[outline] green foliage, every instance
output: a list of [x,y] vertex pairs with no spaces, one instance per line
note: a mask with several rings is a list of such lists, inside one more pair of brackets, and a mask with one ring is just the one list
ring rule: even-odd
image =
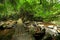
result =
[[0,13],[4,11],[4,5],[0,3]]
[[[38,20],[38,19],[40,20],[40,19],[46,22],[48,22],[53,20],[56,20],[59,19],[58,15],[60,15],[60,5],[58,0],[51,0],[49,1],[49,0],[5,0],[4,1],[2,0],[0,1],[0,14],[1,16],[0,16],[0,19],[4,18],[3,19],[6,18],[7,19],[7,18],[10,18],[11,19],[12,18],[12,19],[18,19],[20,14],[25,14],[20,16],[28,17],[29,18],[30,17],[30,19],[33,19],[33,20]],[[31,16],[32,14],[33,16]],[[15,17],[17,17],[15,18]],[[28,14],[28,15],[27,15]],[[17,15],[18,15],[18,16]],[[30,16],[31,16],[31,17]],[[57,16],[57,17],[56,16]],[[42,18],[42,19],[41,18]]]
[[31,14],[29,15],[33,14],[33,18],[37,18],[40,19],[37,17],[42,17],[44,19],[42,20],[48,22],[54,20],[55,20],[59,17],[55,17],[58,15],[55,15],[60,13],[59,10],[60,12],[59,6],[60,4],[55,2],[54,4],[52,0],[49,2],[45,0],[42,1],[42,4],[39,4],[39,1],[34,1],[34,0],[30,2],[30,1],[27,0],[23,5],[22,8],[24,9],[20,12],[23,13],[27,13],[24,15],[29,14]]

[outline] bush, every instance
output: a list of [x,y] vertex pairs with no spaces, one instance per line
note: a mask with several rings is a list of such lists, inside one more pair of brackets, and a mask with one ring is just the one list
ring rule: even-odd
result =
[[[46,0],[12,0],[14,1],[10,0],[5,0],[7,1],[4,0],[4,4],[1,0],[2,3],[0,3],[0,11],[1,9],[0,13],[1,11],[0,15],[1,15],[0,19],[4,19],[6,16],[7,18],[6,19],[9,19],[11,16],[12,19],[16,19],[22,16],[22,17],[26,18],[25,17],[30,20],[32,19],[33,20],[43,20],[45,22],[50,22],[50,21],[59,19],[58,16],[59,14],[60,16],[60,4],[55,0],[53,1],[53,0],[48,1]],[[54,2],[54,1],[56,1],[56,2]],[[22,15],[21,16],[21,14],[22,14]],[[28,14],[28,15],[27,16],[27,14]],[[4,17],[4,15],[5,15],[5,16]],[[17,17],[17,15],[18,15],[18,16]],[[32,16],[31,17],[31,15],[32,15]],[[57,16],[57,17],[56,18],[56,16]]]

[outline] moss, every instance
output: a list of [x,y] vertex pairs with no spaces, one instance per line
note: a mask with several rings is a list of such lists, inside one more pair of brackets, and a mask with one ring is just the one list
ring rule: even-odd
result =
[[60,33],[58,36],[57,35],[55,39],[57,40],[60,40]]
[[14,29],[9,29],[8,33],[5,34],[1,33],[0,34],[0,40],[11,40],[12,37],[14,33]]

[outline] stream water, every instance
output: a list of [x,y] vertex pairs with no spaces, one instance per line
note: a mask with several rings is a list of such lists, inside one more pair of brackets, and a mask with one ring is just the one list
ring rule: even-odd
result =
[[15,29],[15,34],[13,36],[13,40],[34,40],[34,37],[33,39],[32,35],[25,31],[25,29],[21,20],[22,19],[20,19],[17,24],[17,27]]

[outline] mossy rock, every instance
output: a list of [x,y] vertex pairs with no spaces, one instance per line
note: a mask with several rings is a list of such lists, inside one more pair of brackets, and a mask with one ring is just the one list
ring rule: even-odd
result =
[[59,35],[55,37],[56,40],[60,40],[60,33]]
[[14,33],[14,29],[3,29],[5,30],[0,30],[0,40],[11,40]]

